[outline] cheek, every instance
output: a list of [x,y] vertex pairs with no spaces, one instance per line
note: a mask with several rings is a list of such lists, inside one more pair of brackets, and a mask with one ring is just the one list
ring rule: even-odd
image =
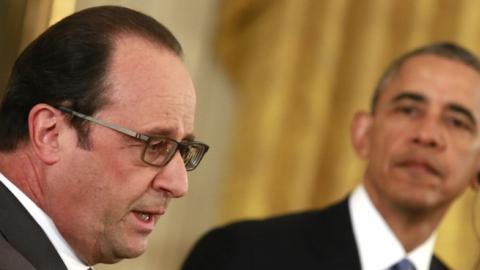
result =
[[132,205],[138,200],[148,191],[151,181],[155,175],[149,168],[143,165],[140,160],[140,155],[135,148],[125,148],[115,149],[111,145],[101,144],[95,144],[93,150],[87,153],[82,161],[77,159],[77,165],[83,162],[83,166],[75,166],[78,168],[84,168],[77,171],[76,174],[81,174],[82,184],[77,189],[76,200],[83,203],[84,207],[92,209],[88,212],[93,212],[95,216],[94,219],[103,220],[103,223],[114,223],[124,217],[129,211]]
[[120,207],[122,198],[118,195],[118,191],[122,189],[122,168],[119,163],[112,161],[120,158],[118,156],[110,158],[95,151],[85,151],[75,156],[65,170],[63,175],[68,175],[68,178],[64,178],[63,184],[55,192],[56,196],[60,196],[59,201],[63,201],[62,206],[66,212],[76,216],[82,216],[82,220],[99,223],[107,211],[116,211],[112,206],[116,203]]
[[379,180],[380,179],[390,179],[391,177],[392,162],[395,157],[403,153],[407,149],[408,129],[399,127],[395,125],[387,123],[387,124],[380,126],[375,126],[370,136],[368,159],[368,173],[370,178]]
[[383,161],[387,161],[386,158],[390,156],[392,151],[393,151],[397,148],[401,148],[403,144],[402,142],[405,141],[406,134],[406,130],[394,125],[384,125],[382,126],[376,126],[372,132],[370,137],[369,148],[369,157],[379,159]]
[[116,215],[117,219],[128,213],[134,204],[142,198],[148,191],[151,187],[151,183],[156,174],[150,169],[152,168],[136,164],[119,156],[106,160],[102,167],[110,169],[103,170],[101,177],[104,184],[96,189],[97,195],[95,199],[105,204],[105,207],[111,209],[111,215]]
[[450,153],[447,155],[450,173],[453,179],[451,181],[450,185],[458,185],[456,186],[464,185],[468,185],[472,179],[476,178],[476,176],[480,171],[480,169],[477,164],[478,164],[477,158],[474,151],[470,148],[471,149],[465,149],[462,151],[457,151],[454,153]]

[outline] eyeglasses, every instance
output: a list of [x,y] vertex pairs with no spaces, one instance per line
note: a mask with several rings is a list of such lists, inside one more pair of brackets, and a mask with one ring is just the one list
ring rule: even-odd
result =
[[75,111],[65,107],[59,106],[57,109],[64,113],[87,120],[99,125],[113,130],[136,139],[144,142],[145,146],[141,155],[141,160],[149,165],[157,167],[162,167],[168,164],[174,156],[177,150],[179,151],[184,162],[187,171],[191,171],[196,168],[209,148],[209,146],[203,143],[195,141],[190,141],[178,142],[175,140],[165,136],[150,136],[138,133],[129,129],[105,122],[101,120]]

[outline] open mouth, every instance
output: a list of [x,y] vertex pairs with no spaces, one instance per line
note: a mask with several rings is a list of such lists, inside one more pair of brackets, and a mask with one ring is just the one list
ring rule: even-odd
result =
[[147,223],[151,221],[152,220],[154,215],[149,213],[145,212],[134,211],[134,212],[138,219],[142,221]]
[[160,209],[158,210],[134,210],[132,211],[133,213],[137,218],[139,220],[145,223],[155,223],[159,218],[159,217],[165,213],[165,211],[164,209]]

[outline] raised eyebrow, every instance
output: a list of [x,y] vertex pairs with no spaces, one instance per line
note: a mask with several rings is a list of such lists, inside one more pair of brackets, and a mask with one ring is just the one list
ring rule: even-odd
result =
[[477,124],[475,117],[471,111],[463,106],[458,104],[450,104],[446,107],[450,110],[461,114],[468,118],[471,123],[476,126],[476,122]]
[[391,103],[395,103],[399,102],[403,100],[410,100],[419,102],[424,103],[428,102],[427,101],[426,97],[420,94],[412,92],[402,92],[393,97],[393,98],[391,101]]
[[188,134],[181,140],[184,141],[195,141],[195,135],[193,134]]

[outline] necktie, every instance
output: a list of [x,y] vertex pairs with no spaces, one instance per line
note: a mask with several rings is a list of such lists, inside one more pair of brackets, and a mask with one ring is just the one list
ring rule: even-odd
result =
[[407,259],[403,259],[399,262],[389,268],[388,270],[416,270],[414,265]]

